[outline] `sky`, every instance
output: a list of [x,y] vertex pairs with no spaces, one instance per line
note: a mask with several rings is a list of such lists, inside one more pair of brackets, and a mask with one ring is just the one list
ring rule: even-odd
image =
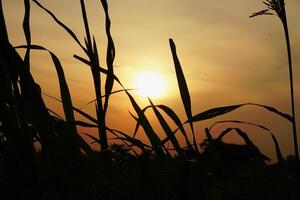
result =
[[[200,0],[109,0],[109,11],[112,24],[111,30],[116,49],[115,72],[126,88],[136,88],[135,81],[141,73],[149,72],[159,74],[166,84],[166,92],[158,98],[153,99],[154,103],[167,105],[174,109],[181,117],[185,121],[184,109],[181,103],[171,52],[169,46],[168,39],[172,37],[176,44],[178,56],[181,62],[191,96],[193,114],[216,107],[251,102],[272,106],[283,112],[291,113],[287,57],[282,24],[277,16],[261,16],[253,18],[248,18],[251,14],[265,8],[261,0],[229,0],[225,1],[215,0],[206,1]],[[62,62],[72,96],[73,104],[79,108],[95,98],[90,69],[73,58],[74,53],[83,57],[83,53],[63,29],[57,25],[50,16],[31,2],[31,23],[32,43],[42,45],[56,54]],[[265,125],[272,131],[279,141],[280,145],[285,156],[293,153],[293,147],[291,125],[288,121],[257,107],[249,106],[220,117],[196,124],[197,140],[201,142],[204,136],[204,128],[217,121],[224,120],[242,120]],[[299,84],[300,64],[300,28],[298,20],[300,19],[300,0],[286,0],[286,8],[293,56],[298,134],[300,130]],[[54,96],[59,98],[59,88],[55,70],[48,53],[32,51],[31,66],[32,73],[37,83],[41,85],[43,93]],[[79,0],[40,0],[39,2],[52,11],[56,16],[73,30],[82,42],[84,37],[84,32]],[[132,134],[134,129],[134,121],[127,112],[133,110],[126,95],[120,93],[112,96],[107,118],[109,126]],[[22,28],[24,9],[23,0],[2,0],[10,41],[14,45],[26,44]],[[91,31],[97,40],[101,66],[105,66],[106,39],[104,14],[99,0],[87,0],[86,4]],[[263,131],[243,126],[244,130],[248,131],[251,138],[267,155],[273,158],[275,154],[274,149],[270,136]],[[46,102],[49,107],[62,115],[61,104],[44,96]],[[133,91],[133,94],[142,107],[148,105],[146,98]],[[233,124],[225,124],[212,130],[216,136],[225,127],[238,127]],[[157,131],[160,133],[158,123],[149,111],[148,115]],[[94,114],[94,105],[85,106],[84,111]],[[241,142],[234,135],[227,138],[227,142]],[[144,139],[143,133],[139,133],[139,138]]]

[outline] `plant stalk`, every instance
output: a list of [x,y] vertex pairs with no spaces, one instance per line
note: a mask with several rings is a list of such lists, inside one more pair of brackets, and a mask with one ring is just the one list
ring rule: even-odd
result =
[[294,91],[293,76],[293,71],[292,64],[291,49],[290,44],[289,33],[288,29],[287,20],[286,16],[285,7],[283,7],[283,14],[281,20],[282,20],[285,36],[287,50],[289,69],[289,74],[290,86],[291,102],[292,110],[292,114],[293,120],[292,118],[293,134],[294,147],[295,155],[295,159],[297,164],[299,164],[299,154],[298,150],[297,131],[296,122],[295,103]]

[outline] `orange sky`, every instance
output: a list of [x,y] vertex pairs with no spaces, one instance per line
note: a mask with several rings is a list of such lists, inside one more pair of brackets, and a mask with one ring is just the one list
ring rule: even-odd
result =
[[[262,1],[236,0],[221,1],[217,0],[204,1],[198,0],[109,0],[109,5],[112,24],[112,33],[116,48],[115,72],[127,88],[135,87],[133,81],[140,71],[146,70],[161,74],[167,82],[168,92],[161,98],[153,100],[154,102],[168,105],[179,113],[183,112],[175,76],[175,72],[168,42],[171,36],[176,43],[178,55],[181,61],[190,91],[192,100],[193,112],[195,114],[210,108],[240,103],[251,102],[273,106],[284,112],[290,113],[288,70],[285,45],[281,23],[276,16],[264,16],[253,18],[247,18],[251,14],[264,8]],[[80,107],[94,98],[91,73],[88,67],[84,66],[73,58],[73,54],[84,55],[76,44],[47,14],[32,3],[31,18],[32,43],[41,45],[53,51],[60,59],[64,67],[75,106]],[[291,125],[286,121],[256,107],[248,107],[209,121],[196,125],[199,142],[203,139],[203,128],[217,120],[226,119],[241,119],[266,125],[274,132],[281,145],[284,155],[292,153]],[[84,34],[79,1],[69,0],[39,0],[43,5],[52,11],[83,40]],[[36,81],[42,86],[44,93],[59,97],[58,84],[56,73],[48,54],[37,52],[32,52],[32,72]],[[108,122],[111,127],[132,133],[134,129],[134,122],[128,114],[128,110],[132,110],[127,97],[123,94],[118,94],[111,98],[111,105],[108,115]],[[25,44],[22,28],[23,12],[23,0],[3,0],[3,5],[11,42],[15,45]],[[286,0],[289,27],[293,54],[294,75],[300,74],[300,28],[298,20],[300,19],[300,0]],[[102,8],[99,0],[88,0],[86,4],[91,29],[97,40],[102,63],[105,67],[106,37],[104,30],[104,17]],[[250,137],[270,156],[274,157],[274,150],[270,137],[255,129]],[[57,102],[46,99],[47,105],[61,113],[60,106]],[[295,76],[296,102],[299,102],[299,76]],[[300,132],[300,107],[296,105],[298,120],[298,132]],[[145,106],[145,98],[135,94],[140,103]],[[89,106],[84,110],[93,113],[93,106]],[[155,127],[158,123],[154,121]]]

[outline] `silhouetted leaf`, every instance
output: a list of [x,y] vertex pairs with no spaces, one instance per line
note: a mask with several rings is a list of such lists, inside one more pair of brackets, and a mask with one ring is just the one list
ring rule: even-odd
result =
[[[56,69],[57,74],[59,82],[60,91],[63,107],[66,119],[68,126],[69,132],[70,130],[72,134],[77,134],[76,126],[72,125],[75,119],[74,118],[73,107],[71,97],[69,90],[64,73],[62,66],[59,60],[56,55],[47,49],[41,46],[35,45],[30,45],[29,48],[36,50],[44,50],[48,52],[50,54]],[[15,48],[26,48],[26,46],[19,46]]]
[[264,108],[271,112],[272,112],[279,115],[280,116],[290,121],[291,122],[293,122],[293,117],[290,115],[277,110],[276,108],[269,106],[258,104],[253,103],[249,103],[244,105],[252,105]]
[[178,155],[183,155],[182,150],[179,144],[170,127],[164,118],[153,103],[149,98],[148,98],[150,102],[152,109],[153,109],[155,114],[163,129],[165,133],[171,142],[176,151],[177,151]]
[[155,152],[158,157],[162,158],[164,157],[164,153],[161,146],[161,142],[159,138],[154,131],[148,120],[141,109],[138,105],[134,99],[128,91],[126,91],[126,93],[128,96],[135,111],[138,115],[138,119],[146,134],[148,138],[152,145]]
[[26,40],[27,46],[24,61],[26,69],[27,70],[31,69],[30,68],[30,47],[31,41],[30,24],[30,4],[29,0],[24,0],[25,9],[25,13],[23,23],[23,28]]
[[[193,122],[201,121],[204,120],[212,118],[225,114],[243,106],[249,106],[249,105],[261,107],[266,109],[271,112],[276,114],[292,122],[292,117],[289,115],[285,113],[281,112],[274,108],[273,107],[259,104],[251,103],[243,103],[245,104],[240,104],[228,106],[221,107],[210,109],[193,116],[191,120]],[[188,123],[190,121],[188,120],[184,123]]]
[[111,24],[108,11],[108,5],[106,0],[101,0],[101,1],[105,14],[106,32],[108,44],[107,45],[106,61],[108,70],[109,73],[107,74],[105,86],[105,93],[106,95],[104,105],[104,110],[105,114],[108,106],[108,104],[109,98],[113,87],[114,81],[113,75],[114,76],[113,64],[115,56],[115,49],[113,40],[111,35],[110,28]]
[[284,161],[284,159],[281,152],[279,144],[275,136],[271,133],[271,136],[273,140],[276,152],[276,156],[279,164],[282,165]]
[[[105,69],[100,67],[101,66],[93,66],[93,64],[89,61],[79,56],[75,55],[74,54],[74,58],[75,58],[79,60],[89,66],[94,68],[99,71],[107,75],[109,73],[108,70]],[[117,81],[123,88],[123,86],[118,78],[114,75],[113,76],[116,82]]]
[[175,112],[169,107],[165,105],[157,105],[155,106],[163,110],[173,121],[177,126],[179,130],[180,130],[184,137],[187,145],[188,146],[190,147],[191,145],[188,138],[184,128],[183,125],[183,124]]
[[[201,113],[198,114],[192,117],[191,120],[193,122],[200,121],[208,119],[222,115],[232,111],[242,106],[244,104],[239,104],[241,105],[237,105],[221,107],[210,109]],[[189,122],[189,120],[185,122],[185,123]]]
[[175,44],[172,39],[169,39],[170,46],[173,58],[176,74],[178,85],[180,92],[181,97],[184,107],[187,117],[189,121],[190,126],[192,131],[193,139],[194,146],[196,151],[199,152],[198,149],[196,142],[193,125],[192,121],[192,117],[191,102],[190,96],[188,88],[181,65],[176,52],[176,48]]
[[88,50],[89,54],[87,55],[91,55],[92,53],[92,45],[90,33],[88,22],[86,11],[85,7],[84,0],[80,0],[81,9],[82,11],[82,15],[84,23],[84,25],[86,33],[86,46]]
[[[110,95],[122,92],[125,92],[125,90],[129,91],[134,89],[119,89],[121,90],[117,90],[112,92],[111,93]],[[97,100],[96,99],[92,99],[94,100],[90,101],[84,105],[80,108],[81,110],[92,103],[93,103]],[[102,95],[101,98],[103,98],[107,95]]]
[[[282,155],[279,144],[276,138],[272,132],[271,130],[264,126],[259,124],[248,122],[237,120],[223,120],[225,121],[220,121],[216,122],[211,126],[210,126],[209,130],[211,130],[215,125],[225,123],[232,123],[243,124],[250,125],[255,127],[260,128],[268,132],[271,136],[274,144],[277,157],[279,163],[282,163],[284,160],[282,156]],[[235,128],[228,128],[220,134],[217,138],[217,140],[221,140],[224,136],[232,130]]]
[[259,148],[253,143],[245,132],[238,128],[235,128],[235,129],[239,136],[240,135],[248,146],[252,148],[255,153],[256,151],[256,155],[257,159],[261,160],[259,159],[263,158],[263,160],[270,160],[270,158],[269,158],[260,152]]
[[71,37],[75,40],[85,53],[88,54],[87,50],[84,47],[80,42],[74,32],[59,20],[51,11],[47,9],[36,0],[31,0],[35,3],[41,8],[47,12],[55,21],[55,22],[68,32]]

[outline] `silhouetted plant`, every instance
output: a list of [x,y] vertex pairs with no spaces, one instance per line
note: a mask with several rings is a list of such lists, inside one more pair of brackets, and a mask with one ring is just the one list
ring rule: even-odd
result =
[[[84,0],[80,0],[81,9],[85,32],[85,42],[83,46],[77,36],[50,11],[43,6],[36,0],[31,0],[49,14],[75,41],[81,48],[89,59],[74,55],[76,59],[91,67],[96,98],[85,105],[96,102],[96,118],[73,105],[63,67],[55,54],[42,46],[31,44],[30,23],[30,0],[24,0],[25,10],[23,25],[26,41],[26,45],[22,45],[14,48],[9,42],[2,10],[2,1],[0,0],[0,199],[7,199],[87,199],[184,199],[231,199],[245,197],[236,192],[239,181],[234,178],[230,177],[225,165],[228,159],[255,159],[262,160],[267,158],[259,150],[250,139],[246,133],[239,128],[226,128],[215,140],[211,134],[211,128],[217,124],[230,123],[251,125],[263,129],[271,134],[274,143],[278,161],[284,164],[278,142],[272,132],[267,128],[261,125],[237,120],[217,121],[209,129],[205,129],[207,140],[206,144],[212,152],[212,156],[206,157],[199,150],[193,123],[215,118],[245,106],[254,106],[263,108],[289,121],[295,119],[289,115],[269,106],[251,103],[247,103],[213,108],[194,115],[192,111],[191,97],[173,40],[169,40],[171,51],[173,58],[180,95],[187,119],[183,122],[176,112],[166,105],[156,105],[149,99],[150,104],[144,108],[140,107],[134,98],[114,74],[113,65],[115,54],[115,49],[110,30],[110,22],[106,0],[99,0],[105,12],[106,32],[108,43],[106,57],[107,69],[100,66],[96,43],[90,32]],[[65,119],[46,107],[41,95],[41,89],[32,76],[30,70],[30,52],[34,50],[41,50],[49,53],[57,73],[61,99],[45,95],[62,103]],[[130,114],[136,121],[136,127],[133,135],[107,127],[105,119],[111,95],[118,92],[125,92],[137,116]],[[77,126],[89,127],[98,129],[99,137],[88,133],[82,133],[101,146],[101,152],[94,151],[91,147],[78,133]],[[227,144],[220,142],[223,137],[233,130],[244,139],[246,146]],[[160,124],[165,136],[162,140],[152,126],[151,122],[145,113],[148,109],[153,111]],[[286,180],[281,176],[268,170],[269,165],[263,165],[263,169],[267,171],[262,178],[276,177],[276,181]],[[146,144],[135,137],[139,127],[143,128],[144,132],[151,144]],[[16,51],[16,48],[27,49],[23,60]],[[188,132],[184,129],[187,122],[191,129],[192,142],[189,141]],[[184,138],[186,147],[181,144],[176,135],[181,133]],[[121,86],[122,90],[112,91],[115,81]],[[75,120],[74,112],[84,117],[84,121]],[[101,76],[106,78],[104,92],[101,86]],[[41,150],[37,151],[34,144],[39,142]],[[251,181],[263,180],[257,176],[253,176]],[[173,122],[176,126],[173,131],[168,121]],[[211,165],[211,157],[216,161],[217,165]],[[255,189],[247,181],[247,189]],[[269,186],[263,185],[263,190],[267,191]],[[252,165],[247,165],[251,170],[255,170]],[[168,141],[173,147],[167,148]],[[107,138],[107,133],[115,137]],[[259,14],[268,13],[266,9]],[[176,151],[175,155],[171,153],[171,149]],[[123,143],[112,143],[116,140]],[[241,156],[240,150],[245,151]]]
[[277,16],[278,16],[282,23],[284,29],[286,45],[287,49],[288,62],[289,70],[290,90],[291,100],[292,114],[293,138],[294,144],[294,148],[296,160],[297,163],[299,163],[299,157],[298,146],[297,135],[296,118],[295,107],[294,86],[293,77],[292,56],[290,43],[288,26],[285,7],[285,1],[283,0],[267,0],[262,2],[267,6],[267,9],[262,10],[251,15],[250,17],[253,17],[263,15],[273,15],[274,11]]

